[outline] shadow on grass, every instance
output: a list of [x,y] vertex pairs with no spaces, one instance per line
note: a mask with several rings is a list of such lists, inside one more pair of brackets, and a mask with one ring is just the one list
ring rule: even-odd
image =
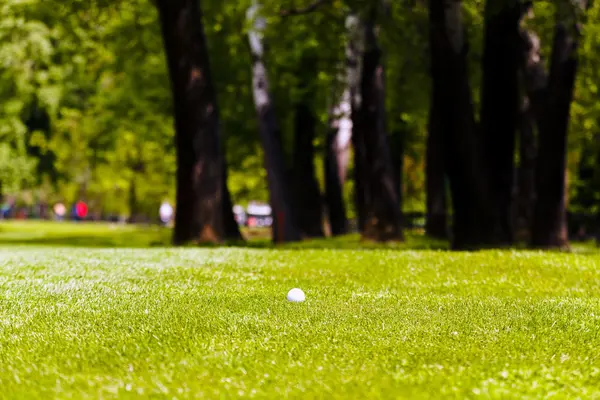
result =
[[59,236],[28,238],[0,238],[0,246],[5,245],[15,245],[46,246],[69,247],[109,248],[137,248],[160,247],[164,247],[168,246],[168,242],[156,241],[143,242],[135,241],[130,242],[125,240],[115,239],[108,237],[102,237],[87,236],[83,235],[79,236],[70,235],[65,237]]
[[[165,228],[131,227],[118,228],[105,225],[79,225],[55,224],[48,222],[44,223],[28,223],[0,224],[0,246],[46,246],[69,247],[108,248],[138,248],[171,247],[171,231]],[[405,242],[387,244],[363,242],[358,234],[351,234],[339,237],[312,239],[299,242],[276,245],[271,242],[269,232],[244,231],[247,241],[226,242],[222,245],[200,245],[190,244],[185,247],[192,247],[213,248],[217,247],[232,248],[309,250],[314,249],[367,250],[448,250],[448,243],[443,241],[437,241],[427,238],[423,235],[407,232]]]
[[[197,245],[191,244],[184,247],[215,248],[238,248],[261,249],[290,249],[294,250],[313,249],[380,250],[384,249],[391,250],[447,250],[449,246],[410,242],[395,244],[373,244],[350,240],[346,242],[326,239],[320,240],[310,240],[301,242],[276,245],[267,240],[257,240],[233,242],[227,242],[221,245],[201,244]],[[24,245],[35,246],[76,247],[101,248],[139,248],[172,247],[169,241],[151,241],[144,243],[136,241],[132,242],[105,237],[83,236],[54,236],[52,237],[24,238],[0,238],[0,245],[11,245],[20,246]]]
[[[171,230],[163,227],[104,224],[100,223],[65,223],[30,221],[18,221],[10,222],[2,221],[0,225],[0,246],[39,246],[105,248],[144,248],[171,247]],[[311,239],[299,242],[276,245],[271,242],[269,229],[246,229],[242,230],[248,240],[239,242],[227,242],[220,246],[190,244],[185,247],[222,248],[274,249],[305,250],[313,249],[336,250],[449,250],[448,242],[429,238],[419,232],[406,231],[406,241],[401,243],[374,243],[361,241],[359,234],[352,234],[331,238]],[[570,251],[545,251],[550,254],[557,253],[567,253],[583,255],[598,255],[600,251],[594,240],[586,242],[572,242]],[[511,248],[518,251],[528,251],[528,247],[523,244]]]
[[359,235],[354,234],[331,238],[309,239],[304,241],[282,244],[274,244],[268,239],[253,239],[242,242],[230,242],[225,245],[228,247],[236,247],[262,249],[291,249],[295,250],[310,249],[371,250],[447,250],[449,247],[448,242],[432,240],[422,235],[407,235],[406,242],[396,243],[377,243],[361,241]]
[[[425,250],[449,250],[448,242],[428,239],[424,236],[410,235],[404,243],[381,244],[361,242],[358,235],[348,235],[343,237],[335,238],[313,239],[299,242],[275,245],[268,239],[252,239],[247,241],[229,242],[219,245],[202,244],[202,245],[190,244],[184,247],[197,248],[233,248],[260,249],[267,250],[271,249],[294,250],[358,250],[362,251],[375,250],[405,251],[412,250],[420,251]],[[172,247],[170,241],[170,234],[154,238],[149,235],[142,235],[134,233],[128,235],[118,234],[113,237],[104,235],[72,235],[32,236],[6,237],[0,234],[0,246],[32,246],[65,247],[96,248],[159,248]],[[594,243],[574,243],[570,251],[547,250],[543,252],[550,254],[561,254],[598,255],[600,250]],[[518,251],[529,251],[526,246],[512,248]]]

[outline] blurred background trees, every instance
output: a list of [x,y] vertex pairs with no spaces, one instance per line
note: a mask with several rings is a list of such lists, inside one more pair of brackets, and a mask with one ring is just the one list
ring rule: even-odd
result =
[[[348,232],[348,221],[356,221],[366,240],[402,240],[402,213],[421,212],[427,215],[426,230],[434,237],[450,236],[456,248],[498,247],[525,241],[539,247],[566,247],[566,211],[590,217],[577,224],[593,230],[600,211],[600,110],[599,85],[600,4],[575,2],[475,1],[286,0],[240,1],[204,0],[195,3],[201,13],[210,75],[202,75],[214,89],[220,153],[215,155],[201,146],[193,153],[198,161],[209,159],[226,164],[215,177],[228,182],[211,186],[195,200],[198,207],[218,194],[218,204],[270,201],[274,211],[274,240],[289,240]],[[175,131],[178,99],[169,70],[159,15],[161,1],[82,1],[0,0],[0,194],[24,203],[86,200],[92,213],[156,218],[161,201],[176,201],[178,158]],[[263,73],[267,83],[269,111],[265,113],[257,85],[257,73]],[[259,58],[248,35],[256,30],[255,16],[264,22],[259,34],[263,52]],[[182,32],[176,32],[175,51],[185,55]],[[200,225],[185,239],[200,238]],[[229,217],[226,209],[217,223],[225,224]],[[248,9],[257,5],[254,17],[248,19]],[[202,129],[202,118],[191,118]]]

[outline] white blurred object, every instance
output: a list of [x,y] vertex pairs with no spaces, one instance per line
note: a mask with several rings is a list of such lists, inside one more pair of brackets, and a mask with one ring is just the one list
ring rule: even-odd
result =
[[288,292],[287,296],[287,300],[291,302],[301,302],[305,301],[305,295],[303,291],[301,289],[297,288],[293,288]]
[[165,224],[166,224],[171,220],[173,213],[173,209],[171,205],[167,202],[163,202],[160,207],[159,212],[161,221]]

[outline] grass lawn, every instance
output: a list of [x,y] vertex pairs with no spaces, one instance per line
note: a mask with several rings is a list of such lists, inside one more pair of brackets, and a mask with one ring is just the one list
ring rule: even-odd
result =
[[[229,398],[233,397],[280,398],[516,398],[600,398],[600,254],[591,251],[571,254],[516,251],[459,253],[430,250],[406,250],[407,246],[426,247],[422,239],[411,237],[408,244],[396,249],[358,248],[353,237],[326,246],[327,241],[310,242],[299,248],[142,248],[168,237],[168,232],[89,225],[0,223],[0,398]],[[284,300],[290,288],[300,287],[307,293],[307,302],[294,304]]]

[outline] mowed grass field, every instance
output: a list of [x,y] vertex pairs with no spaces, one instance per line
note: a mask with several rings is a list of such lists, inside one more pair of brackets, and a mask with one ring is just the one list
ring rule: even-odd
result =
[[[569,254],[519,251],[452,253],[441,250],[410,250],[427,247],[424,239],[411,236],[407,244],[394,249],[362,248],[354,237],[331,241],[307,242],[300,247],[276,248],[263,247],[179,248],[160,247],[169,232],[103,226],[29,223],[1,224],[0,232],[0,398],[260,398],[404,398],[408,399],[473,398],[600,398],[600,255],[592,250]],[[305,303],[288,303],[284,297],[293,286],[303,289],[308,297]]]

